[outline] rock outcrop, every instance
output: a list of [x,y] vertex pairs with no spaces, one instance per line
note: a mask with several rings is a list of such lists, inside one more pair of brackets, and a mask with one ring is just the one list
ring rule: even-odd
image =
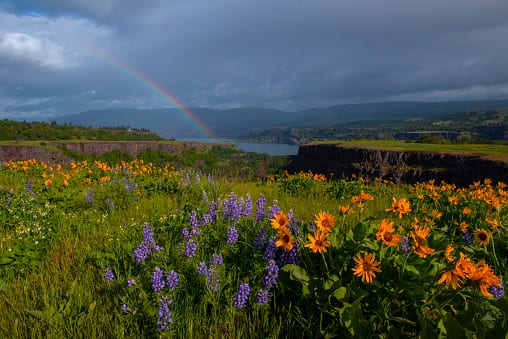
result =
[[345,147],[338,144],[308,144],[300,146],[297,154],[288,168],[293,172],[310,170],[316,173],[326,174],[335,178],[350,178],[354,175],[366,178],[374,178],[385,179],[408,183],[423,182],[433,179],[438,183],[444,181],[458,185],[463,186],[489,178],[495,182],[500,181],[508,183],[508,163],[489,159],[480,156],[437,152],[411,151],[399,151],[353,147]]
[[103,141],[91,142],[50,142],[46,145],[35,146],[17,145],[0,145],[0,161],[35,159],[39,161],[44,161],[52,163],[68,164],[72,161],[71,157],[67,156],[59,148],[65,147],[70,152],[82,154],[99,155],[117,150],[123,152],[128,153],[135,157],[142,151],[149,150],[160,151],[173,154],[181,154],[183,151],[191,149],[203,150],[214,146],[223,147],[234,147],[234,145],[225,143],[174,142],[136,141],[116,142],[118,141]]

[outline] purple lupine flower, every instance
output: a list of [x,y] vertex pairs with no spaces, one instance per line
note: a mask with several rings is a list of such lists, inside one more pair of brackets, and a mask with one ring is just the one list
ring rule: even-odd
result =
[[198,266],[197,271],[199,275],[206,275],[208,270],[207,266],[205,262],[200,262],[200,264]]
[[135,281],[134,279],[130,279],[127,281],[127,285],[130,287],[135,286]]
[[199,220],[198,220],[196,211],[191,211],[189,215],[189,222],[191,226],[191,228],[195,228],[199,227]]
[[28,193],[30,193],[32,191],[33,187],[33,181],[30,179],[29,179],[25,188],[25,192]]
[[198,175],[200,174],[196,174],[195,180],[196,184],[200,184],[201,180],[200,176]]
[[235,295],[233,303],[233,306],[237,308],[243,308],[248,299],[250,292],[250,287],[248,283],[241,283],[239,287],[239,293]]
[[279,270],[279,268],[276,263],[273,259],[269,261],[267,268],[267,274],[263,279],[263,286],[268,290],[272,288],[275,284],[278,276]]
[[184,255],[189,258],[192,257],[196,256],[197,244],[191,239],[186,242]]
[[238,202],[238,200],[236,196],[233,192],[231,192],[228,200],[224,202],[224,208],[222,212],[222,217],[224,218],[228,218],[232,221],[236,221],[239,219],[242,207],[241,202]]
[[105,200],[105,204],[110,208],[108,209],[113,210],[114,208],[114,203],[112,201],[111,202],[109,198],[106,198]]
[[209,210],[209,214],[211,218],[212,222],[216,222],[217,220],[217,203],[215,201],[211,201],[213,202],[210,202]]
[[167,274],[166,279],[166,283],[169,288],[173,290],[177,287],[179,282],[178,279],[178,273],[173,270],[170,270]]
[[183,234],[184,239],[189,240],[191,236],[190,232],[188,228],[184,228],[182,231],[182,236]]
[[157,267],[156,267],[154,272],[152,274],[152,290],[155,292],[161,291],[165,286],[165,282],[163,278],[164,273],[163,270]]
[[258,250],[264,249],[262,248],[264,247],[266,240],[266,236],[267,234],[265,229],[263,228],[265,227],[261,227],[253,243],[253,247]]
[[295,243],[290,251],[283,251],[281,255],[278,259],[277,264],[280,268],[287,264],[291,264],[300,265],[300,261],[298,248],[298,244],[296,243]]
[[203,190],[202,195],[202,200],[206,201],[208,200],[208,196],[205,190],[204,192]]
[[237,242],[238,238],[238,233],[235,227],[233,226],[231,226],[228,231],[227,238],[226,240],[228,244],[233,244]]
[[169,329],[169,325],[172,321],[172,312],[168,306],[172,304],[172,299],[168,299],[168,297],[167,296],[163,296],[160,301],[160,304],[159,309],[157,314],[159,318],[157,322],[159,332],[160,331],[168,330]]
[[259,222],[262,221],[265,216],[265,212],[266,200],[265,196],[262,194],[260,194],[260,196],[257,201],[256,206],[256,210],[253,218],[254,220]]
[[223,264],[223,259],[221,254],[219,253],[213,253],[212,256],[211,263],[210,261],[210,266],[213,267],[219,266]]
[[409,242],[408,238],[405,235],[401,240],[401,252],[404,254],[408,253],[410,249]]
[[[84,195],[85,200],[89,203],[91,204],[94,203],[94,200],[90,193],[85,192]],[[91,189],[88,190],[91,191]]]
[[122,304],[122,307],[121,308],[124,313],[127,313],[129,310],[128,306],[126,304]]
[[131,178],[129,181],[129,185],[125,187],[126,192],[128,193],[132,191],[135,187],[135,183]]
[[137,247],[134,251],[134,255],[137,262],[140,262],[146,259],[150,253],[150,246],[144,243],[141,244],[137,246]]
[[275,244],[275,243],[277,239],[274,237],[270,237],[269,241],[264,253],[264,259],[268,262],[273,259],[275,258],[275,253],[277,248]]
[[207,275],[207,285],[210,290],[212,293],[216,293],[218,291],[219,287],[219,271],[215,268],[213,267],[208,270]]
[[207,179],[208,183],[211,183],[213,179],[211,175],[212,174],[208,174]]
[[12,201],[11,197],[8,197],[6,201],[7,206],[10,206],[12,202]]
[[488,292],[492,294],[495,299],[498,299],[502,297],[504,293],[504,284],[501,280],[501,286],[498,286],[494,285],[490,287],[489,288]]
[[271,207],[269,211],[269,215],[268,219],[272,219],[274,216],[274,214],[276,214],[280,213],[281,210],[279,206],[278,205],[278,201],[276,200],[273,201],[273,206]]
[[202,221],[203,225],[207,226],[208,225],[213,222],[213,220],[212,216],[208,213],[207,213],[203,215]]
[[256,296],[256,302],[259,304],[263,305],[267,303],[268,303],[269,299],[268,298],[268,291],[263,289],[260,289]]
[[122,185],[126,186],[127,185],[127,181],[126,177],[122,177],[121,181]]
[[156,252],[162,249],[162,247],[157,246],[155,241],[153,237],[153,230],[151,226],[148,222],[144,222],[144,231],[143,229],[144,235],[144,243],[150,247],[150,249]]
[[115,278],[114,272],[109,268],[106,268],[104,271],[104,276],[107,281],[111,283]]
[[464,235],[464,239],[466,243],[466,245],[471,246],[473,243],[473,239],[471,235],[467,230]]
[[310,223],[309,221],[310,229],[313,231],[315,231],[317,227],[315,223],[311,221]]
[[250,195],[250,194],[247,193],[246,196],[241,212],[241,216],[248,216],[252,214],[252,199]]

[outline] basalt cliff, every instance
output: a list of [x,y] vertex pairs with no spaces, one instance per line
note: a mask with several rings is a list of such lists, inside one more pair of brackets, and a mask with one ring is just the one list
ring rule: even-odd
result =
[[460,186],[464,186],[489,178],[494,182],[501,181],[508,184],[508,163],[480,156],[464,154],[418,151],[400,151],[344,146],[329,143],[301,145],[297,154],[289,166],[289,172],[306,171],[310,170],[314,172],[328,175],[335,179],[350,178],[355,175],[364,178],[376,178],[408,183],[423,182],[434,179],[438,183],[442,181]]
[[223,143],[176,142],[138,141],[100,141],[76,142],[49,142],[43,145],[0,145],[0,161],[35,159],[38,161],[43,161],[52,163],[69,164],[73,159],[71,154],[80,154],[99,155],[114,151],[118,151],[130,154],[135,157],[142,151],[151,150],[175,154],[181,154],[184,150],[194,149],[201,150],[208,149],[215,146],[220,147],[235,147],[231,144]]

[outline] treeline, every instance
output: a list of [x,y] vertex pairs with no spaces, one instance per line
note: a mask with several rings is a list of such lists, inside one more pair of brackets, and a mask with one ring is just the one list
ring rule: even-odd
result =
[[146,129],[136,129],[124,126],[95,128],[79,126],[67,124],[60,125],[54,121],[50,122],[22,122],[5,119],[0,121],[0,140],[96,140],[119,141],[154,140],[163,140],[163,138],[152,132]]
[[496,111],[490,111],[464,112],[452,114],[436,119],[414,119],[391,121],[357,121],[322,127],[299,127],[262,129],[252,130],[239,138],[241,141],[301,144],[316,140],[343,140],[366,139],[392,139],[438,143],[508,143],[508,109],[501,109]]

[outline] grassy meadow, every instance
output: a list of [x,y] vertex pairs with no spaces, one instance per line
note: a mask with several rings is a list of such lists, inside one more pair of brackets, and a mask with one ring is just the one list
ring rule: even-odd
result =
[[4,338],[241,338],[370,338],[505,338],[508,330],[508,301],[504,292],[508,255],[508,190],[505,184],[486,180],[461,189],[452,183],[427,182],[409,186],[357,178],[335,182],[315,173],[282,173],[260,177],[243,177],[188,167],[175,168],[172,163],[155,163],[134,159],[115,163],[81,159],[66,167],[33,160],[7,162],[0,166],[0,336]]

